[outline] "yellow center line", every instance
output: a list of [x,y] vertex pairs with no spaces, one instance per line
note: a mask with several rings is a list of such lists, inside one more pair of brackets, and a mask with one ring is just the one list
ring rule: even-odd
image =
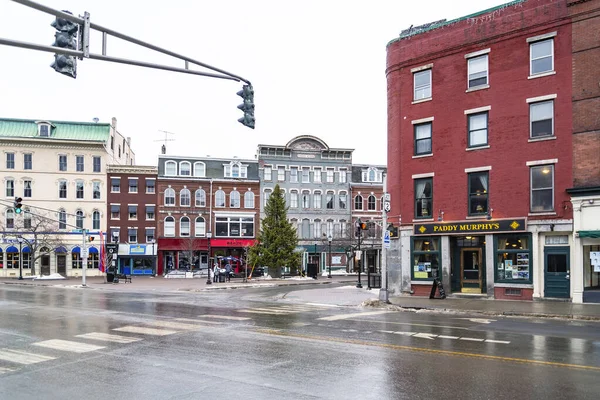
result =
[[512,362],[536,365],[541,365],[565,368],[581,369],[595,371],[600,371],[600,367],[547,361],[543,361],[519,358],[489,355],[456,351],[443,350],[401,345],[371,342],[360,340],[310,335],[299,334],[270,329],[257,329],[256,332],[272,335],[286,337],[299,338],[311,340],[315,340],[344,343],[386,348],[397,350],[405,350],[409,351],[454,356],[468,357],[500,361]]

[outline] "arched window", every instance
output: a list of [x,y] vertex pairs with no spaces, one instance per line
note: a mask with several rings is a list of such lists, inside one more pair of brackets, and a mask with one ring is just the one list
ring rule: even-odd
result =
[[184,161],[182,161],[179,166],[180,170],[179,171],[181,176],[190,176],[191,174],[191,166],[190,162]]
[[239,177],[240,173],[240,168],[239,164],[236,163],[232,165],[232,171],[231,176],[234,177]]
[[369,211],[373,211],[376,210],[376,199],[374,195],[369,195],[368,200],[368,209]]
[[234,190],[230,192],[230,207],[233,208],[240,208],[240,194],[239,192]]
[[164,202],[165,206],[175,206],[175,190],[172,188],[167,188],[164,193]]
[[194,166],[193,176],[198,177],[204,177],[205,175],[205,164],[201,162],[196,162],[195,161]]
[[83,211],[79,210],[77,210],[76,213],[76,225],[77,229],[83,229]]
[[363,197],[360,195],[356,195],[354,201],[354,209],[357,210],[362,210],[363,208]]
[[225,192],[222,190],[217,190],[215,193],[215,207],[225,207]]
[[191,203],[191,194],[189,190],[190,189],[185,188],[180,191],[180,206],[184,206],[189,207]]
[[335,195],[333,191],[328,191],[326,194],[326,208],[329,209],[334,209],[335,197]]
[[59,225],[59,229],[67,229],[67,224],[66,226],[67,218],[66,213],[64,209],[60,209],[59,212],[58,219]]
[[206,194],[204,190],[202,189],[197,189],[195,193],[195,206],[198,207],[206,207]]
[[205,219],[202,217],[197,217],[195,221],[195,236],[205,236],[206,234],[206,228]]
[[292,208],[298,208],[298,191],[296,190],[291,190],[290,193],[290,200],[289,207]]
[[302,204],[302,208],[305,209],[309,209],[310,207],[310,191],[306,190],[304,190],[303,189],[301,198]]
[[180,236],[185,237],[189,237],[190,235],[190,218],[185,216],[180,219]]
[[244,207],[247,208],[254,208],[255,206],[254,193],[251,191],[247,191],[244,195]]
[[177,163],[174,161],[169,161],[165,162],[165,175],[172,176],[176,176],[177,174]]
[[15,215],[13,210],[11,209],[7,209],[6,212],[6,228],[8,228],[10,229],[14,228],[14,222],[15,224],[14,215]]
[[376,179],[376,172],[373,168],[369,169],[368,178],[369,182],[374,182]]
[[321,239],[321,220],[319,219],[315,219],[314,222],[314,238],[317,239]]
[[94,211],[92,215],[92,219],[93,223],[92,229],[96,230],[100,229],[100,212],[98,211]]
[[171,237],[175,236],[175,221],[174,217],[170,216],[169,216],[165,218],[164,223],[164,235],[167,236]]

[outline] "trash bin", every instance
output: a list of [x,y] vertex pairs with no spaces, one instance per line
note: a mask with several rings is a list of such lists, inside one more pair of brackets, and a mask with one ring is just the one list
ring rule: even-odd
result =
[[219,282],[225,282],[225,275],[223,274],[219,274]]
[[381,274],[375,274],[371,273],[370,275],[369,273],[369,287],[374,288],[381,288]]
[[112,283],[114,281],[115,275],[115,269],[113,268],[108,268],[107,271],[107,281],[108,283]]
[[318,270],[318,264],[314,263],[307,263],[307,276],[315,279],[317,278]]

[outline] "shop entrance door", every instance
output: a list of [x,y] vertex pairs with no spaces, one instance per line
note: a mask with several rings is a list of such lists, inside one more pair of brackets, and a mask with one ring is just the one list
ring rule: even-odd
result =
[[546,247],[544,251],[545,276],[544,285],[544,297],[557,298],[570,298],[570,272],[569,257],[570,259],[569,247]]
[[461,293],[482,293],[482,267],[481,269],[482,252],[480,248],[461,248],[460,264],[461,266]]
[[43,256],[42,254],[40,261],[41,265],[41,269],[40,273],[43,275],[50,275],[50,256],[45,254]]
[[58,273],[64,277],[66,277],[66,255],[61,254],[56,256],[57,266],[57,273]]

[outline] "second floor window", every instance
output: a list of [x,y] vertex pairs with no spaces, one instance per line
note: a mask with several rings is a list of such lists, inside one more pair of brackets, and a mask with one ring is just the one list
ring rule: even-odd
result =
[[530,182],[531,194],[530,192],[531,203],[530,208],[531,212],[547,212],[554,211],[554,165],[543,165],[530,168]]
[[285,167],[278,167],[278,181],[282,182],[285,181]]
[[83,199],[84,197],[84,182],[82,181],[77,181],[76,184],[76,198],[79,199]]
[[293,183],[297,183],[298,181],[298,167],[291,167],[290,170],[290,182]]
[[151,194],[155,193],[155,180],[153,179],[146,179],[146,192],[147,194]]
[[164,193],[164,204],[167,206],[175,206],[175,190],[171,188],[167,188]]
[[469,203],[468,208],[469,215],[480,215],[488,213],[488,200],[489,196],[488,191],[488,186],[489,174],[486,170],[485,172],[468,173],[468,180],[469,196],[468,201]]
[[67,224],[66,226],[67,220],[67,218],[66,213],[64,209],[60,209],[62,210],[59,210],[58,217],[59,229],[67,229]]
[[154,220],[155,218],[155,206],[151,206],[147,205],[146,208],[146,220]]
[[100,230],[100,212],[98,211],[94,211],[92,215],[92,229],[98,230],[99,228]]
[[93,199],[100,199],[101,197],[100,182],[93,182]]
[[426,70],[414,73],[414,99],[415,101],[423,99],[427,99],[432,97],[431,85],[431,80],[432,72],[430,68]]
[[111,192],[114,193],[119,193],[120,191],[120,179],[115,178],[111,178]]
[[303,191],[302,194],[302,207],[303,209],[307,209],[310,208],[310,193],[307,191]]
[[363,208],[363,199],[361,195],[357,195],[354,199],[354,209],[357,210],[362,210]]
[[334,195],[332,192],[328,192],[326,195],[326,208],[329,209],[334,209]]
[[67,197],[67,183],[65,180],[61,180],[60,182],[59,180],[59,198],[64,199],[68,198]]
[[244,207],[247,208],[254,208],[255,206],[254,193],[251,191],[247,191],[244,195]]
[[313,208],[317,209],[321,209],[322,207],[322,195],[320,191],[315,191],[313,195]]
[[302,170],[302,183],[310,183],[310,169],[307,167],[303,167]]
[[432,218],[433,202],[432,192],[432,188],[433,178],[426,178],[422,179],[415,179],[415,218]]
[[339,208],[342,209],[347,209],[347,196],[346,192],[341,192],[338,197],[339,199]]
[[375,211],[376,209],[376,197],[373,195],[369,195],[368,199],[367,200],[367,210],[371,211]]
[[189,189],[185,188],[180,191],[180,205],[185,207],[189,207],[191,204],[191,194]]
[[225,207],[225,192],[222,190],[217,190],[215,193],[215,207]]
[[267,181],[271,181],[272,179],[272,168],[269,166],[265,166],[264,169],[264,180]]
[[76,212],[76,225],[77,229],[83,229],[83,211],[79,210],[77,211]]
[[432,122],[422,124],[418,124],[414,126],[414,132],[415,142],[414,155],[432,154]]
[[6,180],[6,197],[13,197],[15,196],[14,185],[14,180],[10,179]]
[[547,101],[532,103],[530,105],[530,137],[535,138],[549,136],[554,136],[554,129],[553,131],[554,124],[553,118],[554,110],[554,101]]
[[297,208],[298,206],[298,192],[296,191],[291,191],[290,194],[290,208]]
[[30,180],[25,180],[23,181],[24,185],[23,192],[23,197],[27,197],[28,198],[32,197],[32,181]]
[[237,191],[233,191],[231,192],[230,193],[230,207],[233,208],[240,208],[240,193]]
[[202,189],[197,189],[195,193],[195,206],[198,207],[206,207],[206,194],[204,190]]
[[327,176],[326,174],[327,183],[334,183],[334,170],[332,169],[327,169]]
[[164,235],[168,237],[172,237],[175,236],[175,221],[174,217],[170,216],[165,218],[164,223]]

